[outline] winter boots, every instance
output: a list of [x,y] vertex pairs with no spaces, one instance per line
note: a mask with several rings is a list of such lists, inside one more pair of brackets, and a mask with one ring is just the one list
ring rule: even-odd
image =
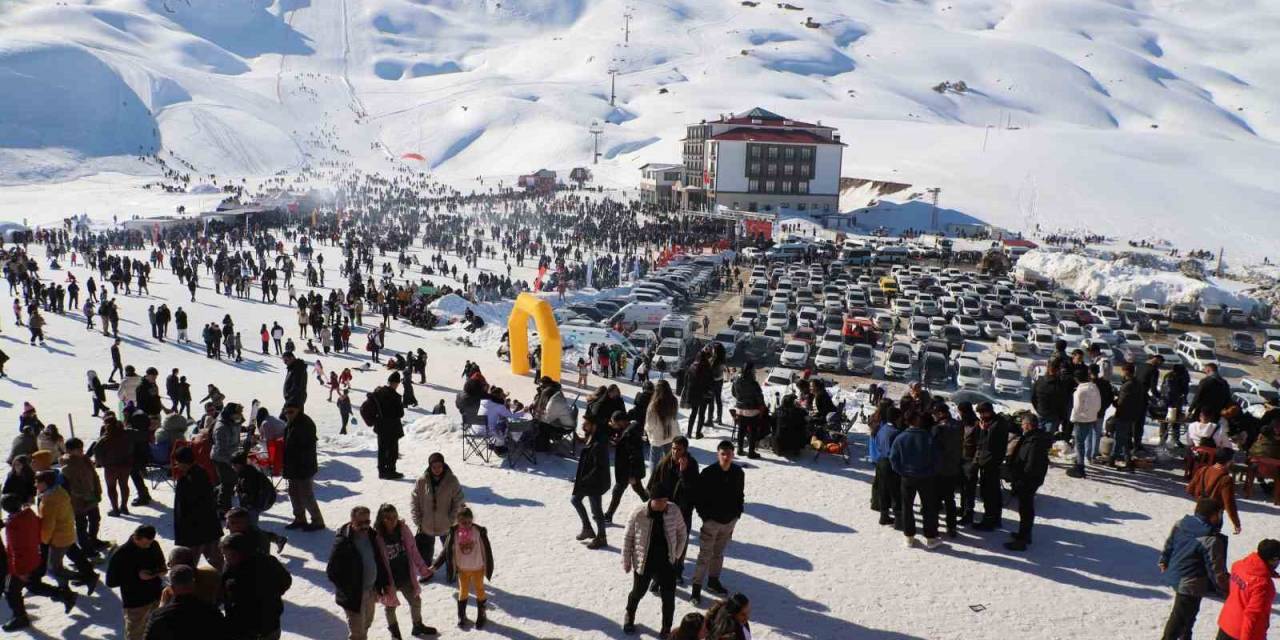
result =
[[587,548],[592,550],[604,548],[608,546],[606,535],[602,529],[599,534],[595,536],[587,546]]
[[691,585],[690,602],[695,605],[701,605],[701,593],[702,585],[697,583]]
[[394,623],[389,626],[389,632],[393,640],[403,640],[400,631],[398,624]]
[[457,600],[457,611],[458,621],[457,626],[461,629],[467,628],[470,622],[466,615],[467,604],[468,604],[467,600]]
[[410,634],[413,636],[419,638],[429,637],[438,635],[438,631],[433,627],[428,627],[420,622],[414,624]]
[[633,634],[636,632],[635,617],[635,612],[631,610],[627,610],[622,628],[623,633],[628,634]]
[[706,587],[708,592],[712,593],[719,596],[726,596],[729,592],[721,583],[717,575],[709,578]]
[[581,531],[576,537],[575,539],[579,541],[587,540],[594,538],[596,534],[590,527],[584,526]]
[[486,611],[486,600],[476,600],[477,610],[477,617],[475,623],[476,629],[483,629],[487,622]]

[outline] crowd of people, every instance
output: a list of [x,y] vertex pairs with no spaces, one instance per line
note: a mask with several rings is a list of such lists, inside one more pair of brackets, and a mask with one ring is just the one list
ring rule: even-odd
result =
[[[340,183],[341,203],[305,222],[280,216],[240,227],[177,227],[148,234],[67,226],[36,232],[47,266],[27,244],[6,249],[3,264],[16,323],[28,327],[31,346],[46,341],[44,314],[76,316],[110,340],[110,375],[85,374],[97,430],[91,438],[65,437],[30,404],[24,405],[3,488],[5,595],[12,614],[6,633],[30,627],[27,597],[51,598],[70,611],[104,585],[120,591],[122,638],[278,639],[294,577],[278,557],[295,536],[333,535],[324,573],[352,640],[367,638],[380,616],[392,638],[437,636],[423,616],[424,588],[440,570],[456,591],[457,627],[485,629],[492,611],[486,589],[497,564],[482,510],[467,502],[461,482],[440,452],[432,453],[402,504],[357,505],[333,531],[315,494],[321,455],[311,380],[334,401],[343,434],[353,420],[374,432],[378,478],[399,481],[406,417],[418,404],[413,385],[429,383],[425,350],[389,351],[386,341],[409,327],[431,328],[449,321],[431,302],[455,294],[473,303],[511,298],[520,292],[615,286],[649,271],[670,246],[720,246],[734,239],[724,226],[585,195],[462,194],[392,178],[365,176]],[[607,530],[619,519],[621,564],[630,582],[618,626],[635,634],[646,592],[658,597],[660,638],[729,640],[750,639],[751,599],[723,583],[750,475],[738,459],[761,457],[759,443],[792,460],[810,447],[849,448],[842,409],[823,380],[805,378],[777,399],[766,398],[751,362],[734,371],[721,344],[713,343],[675,370],[654,372],[652,353],[630,358],[620,350],[597,345],[578,365],[577,383],[587,394],[578,418],[562,382],[539,374],[527,405],[487,379],[469,360],[454,405],[465,428],[482,433],[499,456],[524,445],[548,452],[567,445],[575,467],[569,499],[582,527],[575,538],[591,551],[611,548]],[[1104,437],[1115,442],[1107,457],[1132,470],[1142,422],[1153,407],[1181,410],[1187,386],[1155,360],[1123,371],[1124,383],[1114,391],[1096,362],[1063,351],[1035,385],[1033,411],[1004,416],[989,403],[949,405],[915,384],[897,403],[875,394],[867,444],[875,469],[870,506],[913,547],[936,548],[963,526],[990,533],[1002,525],[1005,482],[1016,499],[1020,525],[1004,547],[1020,553],[1031,548],[1037,492],[1046,480],[1052,443],[1064,439],[1078,452],[1070,475],[1084,478]],[[1196,513],[1176,526],[1159,561],[1178,582],[1166,638],[1187,637],[1202,596],[1217,588],[1229,600],[1218,625],[1228,640],[1258,640],[1265,627],[1280,544],[1267,540],[1226,575],[1223,512],[1239,528],[1226,450],[1280,446],[1280,418],[1257,420],[1229,410],[1229,396],[1212,379],[1191,399],[1188,437],[1219,451],[1190,480]],[[145,306],[149,335],[131,335],[128,318],[142,319],[142,296],[168,278],[189,293],[187,305],[224,303],[211,295],[285,307],[297,327],[231,317],[200,324],[206,358],[234,366],[254,357],[252,326],[256,323],[262,360],[279,358],[285,375],[279,401],[226,397],[215,369],[184,375],[153,354],[127,346],[143,339],[156,351],[188,344],[188,312],[177,299]],[[149,483],[158,471],[173,480],[172,509],[138,525],[118,545],[102,538],[103,517],[139,519],[128,511],[155,501]],[[273,474],[283,479],[293,518],[280,533],[259,520],[278,500]],[[586,389],[589,375],[640,383],[630,402],[616,382]],[[321,359],[339,355],[368,359],[359,366],[326,371]],[[715,462],[700,466],[689,445],[711,438]],[[355,377],[376,382],[357,405],[350,398]],[[677,622],[677,590],[686,586],[689,611]],[[1170,416],[1162,432],[1178,443],[1180,419]],[[698,556],[686,557],[697,515]],[[1098,424],[1108,405],[1117,408],[1110,429]],[[350,343],[363,332],[365,354],[351,355]],[[715,427],[732,428],[733,437],[720,439],[708,433]],[[476,314],[462,320],[471,332],[484,327]],[[536,278],[518,278],[512,267],[537,270]],[[408,626],[396,612],[402,604],[409,609]],[[192,384],[207,391],[193,401]],[[171,545],[157,532],[173,530]]]

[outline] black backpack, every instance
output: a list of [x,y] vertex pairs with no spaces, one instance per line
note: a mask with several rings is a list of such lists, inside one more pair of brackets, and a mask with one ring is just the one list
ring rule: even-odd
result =
[[366,425],[372,427],[377,425],[381,418],[382,412],[380,407],[374,395],[375,391],[368,394],[360,407],[360,416]]

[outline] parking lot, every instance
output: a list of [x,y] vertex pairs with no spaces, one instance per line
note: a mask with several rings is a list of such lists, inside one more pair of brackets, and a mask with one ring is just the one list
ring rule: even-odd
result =
[[[1231,384],[1234,390],[1241,391],[1241,381],[1250,378],[1272,384],[1280,375],[1280,366],[1262,359],[1265,327],[1213,326],[1183,323],[1170,323],[1166,331],[1138,331],[1144,344],[1175,345],[1179,335],[1188,332],[1202,332],[1216,340],[1214,354],[1220,365],[1220,372]],[[1029,399],[1029,389],[1039,368],[1045,366],[1047,357],[1043,352],[1017,355],[1017,365],[1022,377],[1022,393],[996,394],[992,386],[992,368],[997,355],[1005,350],[994,340],[986,336],[965,340],[962,350],[966,355],[972,354],[981,366],[983,381],[980,392],[1006,403],[1022,407]],[[901,327],[886,341],[882,335],[874,349],[874,364],[870,375],[853,375],[845,371],[822,373],[823,377],[835,381],[840,388],[848,390],[861,389],[873,382],[888,387],[889,397],[896,397],[905,391],[905,385],[919,377],[919,361],[913,357],[911,371],[904,379],[886,380],[883,365],[886,345],[899,341],[911,342],[913,353],[920,345],[908,331],[909,319],[903,318]],[[743,294],[724,292],[695,306],[693,314],[710,317],[710,332],[702,338],[709,339],[741,317]],[[731,360],[731,365],[740,366],[748,361],[755,363],[759,377],[763,380],[771,368],[780,366],[780,344],[762,337],[758,328],[754,337],[747,340]],[[1251,354],[1235,352],[1230,348],[1232,333],[1245,330],[1254,337],[1258,350]],[[957,369],[953,358],[946,383],[927,385],[936,390],[955,390]],[[1193,387],[1203,375],[1190,366]],[[785,340],[795,338],[796,327],[790,327],[785,333]],[[743,266],[743,279],[750,278],[751,267]],[[806,363],[811,368],[814,362],[812,349]],[[1123,361],[1122,355],[1115,354],[1113,365]],[[891,310],[883,307],[869,308],[868,312]],[[1078,341],[1069,345],[1068,350],[1079,347]],[[1113,367],[1118,382],[1119,368]]]

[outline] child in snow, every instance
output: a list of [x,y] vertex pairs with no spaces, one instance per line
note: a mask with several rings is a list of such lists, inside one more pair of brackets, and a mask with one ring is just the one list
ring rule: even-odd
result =
[[483,629],[486,623],[486,595],[484,589],[485,579],[491,579],[494,566],[492,551],[486,528],[476,524],[471,509],[464,506],[458,513],[455,524],[449,531],[443,549],[433,564],[433,570],[445,565],[447,569],[447,578],[451,581],[456,579],[459,587],[457,602],[458,628],[466,628],[470,622],[466,616],[466,608],[470,593],[474,591],[476,596],[477,614],[475,624],[476,629]]

